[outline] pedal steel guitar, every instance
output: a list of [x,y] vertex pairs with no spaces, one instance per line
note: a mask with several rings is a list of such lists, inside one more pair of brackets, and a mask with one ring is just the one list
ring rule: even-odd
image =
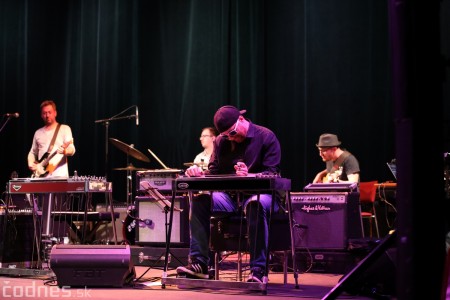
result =
[[[274,195],[276,191],[282,190],[290,193],[291,187],[291,180],[286,178],[282,178],[277,175],[267,174],[250,174],[247,176],[239,176],[231,175],[206,175],[199,177],[189,177],[181,176],[173,180],[173,191],[172,189],[173,198],[177,193],[184,192],[189,192],[189,193],[201,191],[225,191],[248,192],[260,193],[265,192],[270,193]],[[213,285],[218,288],[233,288],[253,290],[261,290],[265,295],[267,287],[267,282],[259,283],[235,282],[215,280],[214,281],[197,279],[196,280],[177,278],[170,278],[165,276],[168,264],[167,255],[169,253],[170,237],[166,244],[166,260],[164,266],[164,273],[161,282],[164,289],[166,284],[177,284],[201,287],[207,287]],[[173,211],[173,204],[171,207],[169,225],[172,221]],[[290,212],[290,199],[288,199],[288,209]],[[168,238],[171,232],[171,226],[169,226]]]

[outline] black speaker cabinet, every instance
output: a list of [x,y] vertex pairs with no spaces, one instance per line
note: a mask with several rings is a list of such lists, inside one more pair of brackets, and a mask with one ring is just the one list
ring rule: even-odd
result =
[[348,246],[348,240],[351,238],[362,238],[362,226],[360,214],[359,193],[347,192],[291,192],[292,216],[294,223],[293,235],[296,248],[339,250],[346,250]]
[[300,272],[325,273],[340,274],[344,274],[352,269],[364,256],[358,254],[347,251],[336,251],[332,250],[324,251],[315,250],[313,251],[296,251],[296,263],[297,267]]
[[[166,224],[168,224],[170,215],[169,208],[164,202],[151,197],[142,197],[140,196],[135,198],[136,210],[136,245],[147,246],[165,246],[166,240]],[[172,245],[178,246],[189,245],[189,206],[188,197],[180,196],[176,196],[175,200],[170,241]],[[166,199],[170,204],[171,196],[167,196]]]
[[50,256],[50,267],[55,274],[57,279],[57,283],[59,287],[83,287],[87,286],[96,287],[122,287],[132,281],[135,276],[134,267],[131,261],[131,253],[129,245],[67,245],[59,244],[53,246]]
[[[36,249],[34,233],[40,230],[38,225],[36,231],[35,231],[32,213],[22,215],[11,212],[8,214],[2,210],[0,213],[0,267],[7,268],[28,268],[33,267],[33,262],[37,261],[38,257]],[[38,221],[36,225],[40,224]]]

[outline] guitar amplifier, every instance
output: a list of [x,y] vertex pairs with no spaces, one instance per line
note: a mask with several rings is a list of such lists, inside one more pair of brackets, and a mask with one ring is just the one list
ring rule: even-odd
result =
[[136,174],[136,182],[137,192],[141,192],[145,191],[141,185],[141,181],[147,181],[151,187],[163,192],[165,191],[168,192],[172,191],[172,187],[174,179],[178,177],[180,170],[172,169],[159,169],[155,170],[137,171]]
[[[165,246],[166,242],[166,231],[168,228],[170,213],[171,197],[167,196],[164,202],[152,197],[140,196],[135,198],[136,208],[136,220],[135,225],[136,245],[147,246]],[[172,224],[171,236],[170,241],[172,246],[189,246],[189,204],[188,197],[178,195],[175,199]]]
[[331,191],[340,192],[349,192],[356,191],[359,184],[351,182],[349,183],[311,183],[304,187],[304,191],[307,192],[333,192]]
[[362,238],[362,222],[360,214],[359,197],[359,193],[339,192],[291,192],[292,216],[294,223],[294,240],[296,248],[320,249],[339,250],[346,250],[348,246],[348,240],[355,238]]

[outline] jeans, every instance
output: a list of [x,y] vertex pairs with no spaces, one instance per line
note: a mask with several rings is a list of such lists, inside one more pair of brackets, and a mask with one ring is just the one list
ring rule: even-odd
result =
[[[210,219],[213,214],[228,213],[238,212],[240,208],[237,200],[228,193],[220,192],[214,192],[210,194],[201,194],[191,200],[190,207],[190,235],[191,239],[190,246],[190,258],[207,265],[209,261]],[[258,267],[265,271],[266,265],[266,256],[268,248],[268,220],[272,203],[272,194],[260,194],[259,201],[256,195],[243,194],[243,198],[242,207],[246,216],[248,226],[250,257],[250,268]],[[277,211],[278,207],[276,201],[274,204],[274,211]]]

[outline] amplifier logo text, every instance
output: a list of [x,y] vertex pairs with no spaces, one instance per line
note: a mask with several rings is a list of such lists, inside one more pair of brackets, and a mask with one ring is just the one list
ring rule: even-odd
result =
[[324,205],[318,204],[314,204],[316,205],[303,205],[301,208],[301,210],[306,211],[308,214],[311,211],[329,211],[332,209],[329,207]]

